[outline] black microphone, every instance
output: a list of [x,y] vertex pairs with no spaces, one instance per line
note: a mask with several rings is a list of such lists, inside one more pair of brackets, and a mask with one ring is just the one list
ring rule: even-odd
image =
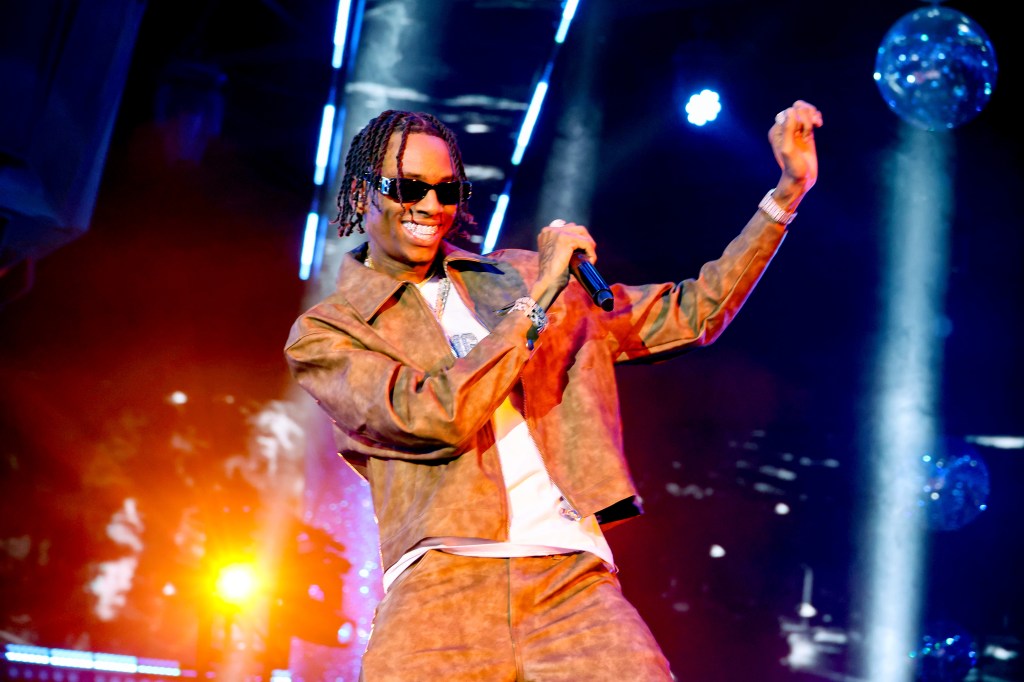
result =
[[612,311],[614,303],[614,299],[609,287],[588,258],[585,251],[577,248],[571,258],[569,265],[570,271],[593,299],[594,303],[606,311]]

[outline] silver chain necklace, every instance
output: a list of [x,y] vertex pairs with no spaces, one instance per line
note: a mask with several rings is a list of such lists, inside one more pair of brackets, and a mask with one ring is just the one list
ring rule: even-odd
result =
[[[428,307],[430,307],[436,318],[440,322],[448,299],[450,288],[450,281],[446,276],[439,280],[436,301],[435,305],[431,306],[427,301]],[[417,285],[422,295],[424,286],[429,283],[431,279],[427,279]]]

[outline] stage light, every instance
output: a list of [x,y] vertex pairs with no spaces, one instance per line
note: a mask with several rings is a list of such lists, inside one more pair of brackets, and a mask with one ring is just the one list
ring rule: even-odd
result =
[[[549,82],[559,48],[564,41],[578,4],[578,0],[568,0],[564,6],[560,25],[557,29],[552,52],[536,85],[517,137],[516,145],[511,158],[511,164],[514,169],[520,165],[527,149],[542,107],[549,86]],[[487,253],[494,249],[508,205],[511,190],[512,176],[510,175],[505,185],[504,191],[499,197],[484,240],[482,252]]]
[[[319,266],[318,248],[322,248],[322,236],[319,232],[319,221],[318,208],[320,201],[320,193],[326,178],[335,172],[336,161],[332,164],[331,151],[335,141],[335,132],[344,128],[345,108],[337,108],[334,103],[339,89],[339,82],[344,83],[349,65],[345,60],[345,53],[353,43],[358,43],[359,23],[362,11],[362,1],[357,5],[353,16],[353,3],[349,0],[339,0],[333,37],[332,70],[332,83],[328,92],[323,112],[314,166],[314,195],[311,210],[307,217],[300,252],[299,278],[304,281],[309,279],[314,266]],[[354,23],[354,30],[350,30],[350,23]]]
[[817,610],[813,605],[812,601],[813,595],[813,569],[809,566],[803,565],[804,578],[803,579],[801,602],[798,607],[798,613],[802,618],[807,619],[812,618],[817,615]]
[[50,660],[49,650],[43,647],[29,645],[11,644],[7,644],[5,654],[6,660],[16,662],[46,665]]
[[691,96],[683,109],[687,115],[687,121],[698,126],[702,126],[711,121],[715,120],[722,109],[719,93],[704,88],[701,92]]
[[517,166],[521,163],[537,120],[548,88],[547,80],[541,80],[536,86],[517,140],[517,144],[511,160],[512,166]]
[[50,650],[50,658],[49,662],[51,666],[69,668],[90,669],[94,668],[93,654],[89,652],[75,650],[61,649],[54,648]]
[[999,436],[994,435],[988,436],[977,435],[979,436],[967,436],[964,440],[984,446],[999,449],[1024,449],[1024,437],[1003,435]]
[[556,33],[555,40],[557,44],[563,43],[567,34],[568,30],[576,11],[578,4],[578,0],[567,0],[565,3],[559,27]]
[[482,250],[485,254],[494,249],[507,208],[509,201],[509,194],[506,192],[499,196],[494,212],[491,219]]
[[93,669],[101,671],[131,673],[137,672],[138,668],[138,662],[135,656],[101,653],[94,653],[93,658],[94,662]]
[[319,220],[319,214],[313,210],[307,216],[306,225],[302,245],[300,260],[300,279],[307,280],[310,276],[312,268],[317,240]]
[[350,0],[342,0],[339,2],[334,37],[334,47],[332,59],[332,65],[334,69],[338,69],[342,66],[344,53],[347,43],[351,2]]
[[[29,666],[49,666],[55,668],[68,668],[106,672],[174,677],[181,677],[183,672],[178,661],[137,657],[136,656],[15,644],[6,644],[4,657],[7,662]],[[36,672],[31,668],[9,667],[5,670],[0,669],[0,678],[5,679],[73,680],[78,679],[77,674],[69,674],[59,671],[48,673],[43,670]],[[99,675],[82,678],[98,680],[109,679]],[[112,676],[109,680],[116,681],[120,677]],[[124,680],[137,678],[131,677]]]
[[1017,651],[1010,650],[999,645],[987,645],[984,650],[984,655],[989,656],[1000,661],[1008,661],[1013,660],[1020,655]]
[[217,573],[215,585],[215,591],[218,598],[225,603],[235,606],[241,606],[252,600],[261,587],[258,570],[253,563],[234,563],[223,566]]
[[336,109],[333,104],[328,104],[324,106],[320,131],[319,141],[315,160],[314,183],[317,187],[324,183],[332,139]]
[[808,669],[814,667],[818,660],[818,649],[806,632],[793,632],[788,635],[787,642],[790,647],[790,652],[784,659],[784,663],[793,669]]

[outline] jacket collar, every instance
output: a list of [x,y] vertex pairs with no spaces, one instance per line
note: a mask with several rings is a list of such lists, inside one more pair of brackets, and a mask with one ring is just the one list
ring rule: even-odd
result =
[[[397,292],[400,287],[409,283],[396,280],[388,275],[366,267],[364,262],[368,251],[368,241],[343,255],[339,269],[337,281],[337,290],[358,312],[365,319],[370,319]],[[460,261],[495,264],[494,260],[459,248],[443,240],[440,246],[445,268],[451,266],[457,268]]]

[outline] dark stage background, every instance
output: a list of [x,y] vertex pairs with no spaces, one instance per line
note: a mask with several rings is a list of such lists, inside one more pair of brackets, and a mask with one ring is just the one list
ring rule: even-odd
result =
[[[281,580],[325,586],[354,579],[346,547],[304,512],[292,384],[281,354],[289,326],[311,297],[297,262],[307,213],[320,196],[311,181],[322,107],[329,96],[335,5],[307,0],[184,0],[108,5],[115,18],[138,15],[138,33],[127,54],[121,98],[90,85],[101,46],[67,40],[37,67],[83,72],[75,109],[112,101],[109,145],[94,143],[102,160],[95,194],[64,200],[96,205],[76,229],[40,233],[36,250],[6,243],[0,314],[0,630],[9,642],[165,657],[193,666],[211,626],[200,577],[214,548],[250,546],[272,510],[286,509],[287,543],[278,554]],[[863,452],[881,301],[900,292],[883,290],[884,213],[895,180],[890,159],[902,126],[871,79],[877,47],[891,24],[923,3],[582,1],[568,41],[558,52],[547,100],[515,184],[499,247],[532,245],[536,230],[551,219],[540,196],[569,113],[597,118],[592,196],[582,216],[595,236],[605,279],[633,283],[692,277],[742,226],[779,173],[765,136],[775,113],[800,97],[820,107],[826,123],[817,136],[821,174],[775,261],[740,316],[714,346],[663,365],[624,367],[619,372],[626,443],[648,514],[609,532],[626,592],[650,623],[681,680],[857,679],[856,649],[863,631],[864,504],[872,494]],[[1000,67],[995,92],[981,115],[950,133],[954,190],[945,309],[933,331],[944,352],[935,400],[946,437],[959,442],[982,436],[1024,437],[1022,335],[1021,134],[1015,94],[1021,87],[1019,34],[1011,4],[959,2],[952,6],[979,22],[992,40]],[[924,597],[923,631],[966,631],[981,653],[994,643],[1019,652],[1024,632],[1022,450],[978,446],[992,481],[987,511],[960,529],[928,533],[930,551],[918,583]],[[437,59],[419,63],[403,52],[381,79],[424,80],[423,108],[452,112],[446,99],[488,87],[493,95],[524,105],[549,53],[559,2],[439,2],[431,23]],[[266,659],[286,664],[289,636],[329,645],[335,629],[358,614],[316,611],[301,596],[288,596],[279,631],[253,635]],[[810,671],[798,672],[783,663],[810,573],[819,631],[839,638]],[[726,94],[719,128],[693,129],[678,116],[678,93],[700,81]],[[467,163],[508,168],[512,134],[460,135]],[[75,145],[74,115],[48,129],[8,115],[8,126]],[[982,658],[974,679],[1024,680],[1020,663]],[[404,2],[367,2],[366,17],[402,19]],[[494,192],[479,191],[471,205],[484,229],[494,208]],[[0,185],[11,182],[17,138],[0,150]],[[97,8],[53,2],[53,15]],[[30,102],[3,98],[8,111],[34,111]],[[97,589],[121,585],[104,610]],[[10,78],[17,59],[0,62]]]

